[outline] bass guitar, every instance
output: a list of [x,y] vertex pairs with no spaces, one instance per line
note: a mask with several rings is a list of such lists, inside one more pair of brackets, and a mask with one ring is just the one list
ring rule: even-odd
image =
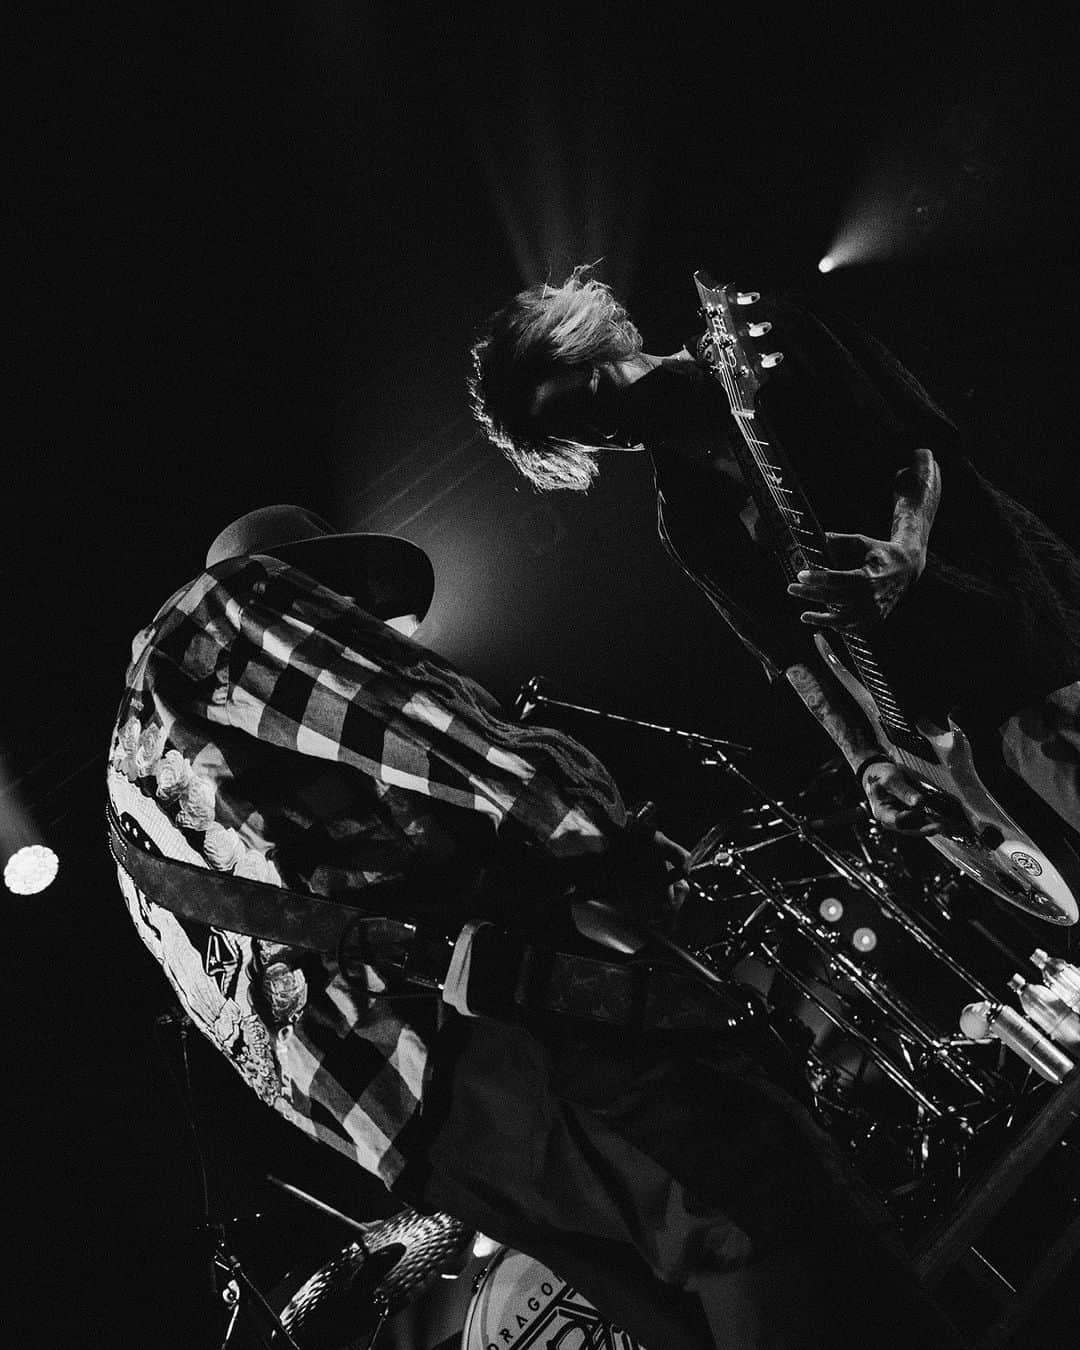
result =
[[[1073,925],[1080,916],[1080,865],[1065,839],[1033,838],[986,788],[977,771],[970,739],[950,716],[946,727],[907,715],[875,649],[871,625],[837,634],[816,633],[815,641],[824,663],[862,709],[888,755],[920,785],[943,829],[927,841],[963,872],[1002,899],[1052,924]],[[716,284],[701,270],[694,277],[706,329],[698,354],[712,376],[722,384],[739,437],[734,440],[735,457],[772,539],[777,541],[776,553],[789,583],[801,569],[830,567],[827,538],[783,448],[770,438],[755,409],[759,390],[784,358],[781,351],[759,351],[756,344],[772,327],[759,313],[760,293]],[[849,660],[842,661],[832,641],[841,642]]]

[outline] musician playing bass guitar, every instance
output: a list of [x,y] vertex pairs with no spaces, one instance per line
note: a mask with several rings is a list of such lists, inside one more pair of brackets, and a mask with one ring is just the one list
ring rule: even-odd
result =
[[[790,300],[699,289],[706,315],[722,307],[732,314],[729,363],[707,333],[666,358],[644,352],[641,334],[609,288],[580,266],[560,286],[540,285],[517,295],[485,322],[473,347],[473,410],[493,442],[537,488],[586,490],[609,452],[647,449],[655,476],[660,534],[665,546],[762,665],[770,681],[786,680],[833,740],[859,778],[875,817],[891,829],[956,841],[954,861],[1006,897],[1056,923],[1076,922],[1073,873],[1050,896],[1025,889],[1025,877],[1050,877],[1054,866],[1011,825],[1018,803],[1069,865],[1080,827],[1080,559],[1039,517],[987,480],[961,450],[958,428],[913,376],[881,344],[842,317],[822,318]],[[890,703],[947,730],[951,713],[979,748],[980,773],[991,772],[993,791],[1008,798],[998,813],[980,804],[966,814],[946,789],[925,744],[905,761],[887,732],[907,715],[868,716],[832,648],[857,634],[872,635],[878,667],[870,689],[887,680]],[[781,445],[820,531],[821,548],[801,553],[785,524],[784,497],[769,456]],[[757,483],[751,459],[760,445],[766,448]],[[753,367],[753,398],[742,385]],[[956,776],[971,779],[969,763]]]

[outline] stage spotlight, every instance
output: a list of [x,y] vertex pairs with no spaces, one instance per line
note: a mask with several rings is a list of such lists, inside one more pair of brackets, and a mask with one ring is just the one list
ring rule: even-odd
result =
[[840,900],[834,897],[827,897],[819,904],[819,913],[827,923],[838,923],[844,914],[844,905]]
[[31,895],[45,890],[56,877],[59,865],[58,857],[52,850],[43,845],[36,844],[22,847],[9,857],[4,868],[4,882],[11,892],[22,895]]
[[878,940],[877,936],[872,928],[863,926],[856,929],[852,935],[852,944],[858,951],[867,953],[873,950],[877,946]]

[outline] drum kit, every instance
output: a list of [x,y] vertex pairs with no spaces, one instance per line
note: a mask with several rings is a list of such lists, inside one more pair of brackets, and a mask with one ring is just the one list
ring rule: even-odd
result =
[[[366,1237],[348,1244],[289,1294],[284,1304],[278,1296],[277,1329],[267,1337],[264,1344],[310,1350],[413,1350],[421,1345],[434,1350],[524,1350],[531,1346],[562,1350],[641,1350],[626,1331],[605,1320],[591,1302],[543,1263],[518,1251],[486,1241],[445,1214],[423,1215],[409,1209],[391,1219],[366,1225]],[[287,1293],[296,1283],[286,1278],[281,1289]],[[448,1281],[452,1287],[449,1297],[443,1292]],[[474,1244],[483,1257],[470,1254]]]
[[874,821],[841,759],[818,766],[785,798],[765,783],[751,747],[694,731],[643,721],[553,696],[544,680],[534,676],[517,695],[518,716],[571,716],[580,735],[583,720],[658,735],[687,752],[734,806],[726,817],[706,830],[689,852],[691,895],[682,915],[683,939],[713,969],[750,986],[764,999],[770,1020],[798,1061],[819,1120],[880,1192],[907,1236],[915,1242],[936,1223],[969,1176],[965,1161],[1045,1095],[1047,1074],[1039,1076],[1037,1059],[1008,1053],[1000,1040],[963,1033],[960,1014],[973,1003],[1001,1006],[1010,974],[1023,968],[1033,947],[1045,941],[1045,916],[1007,904],[943,861],[924,841],[889,833]]
[[[825,764],[791,797],[780,799],[747,770],[751,747],[555,698],[537,676],[523,685],[514,706],[520,721],[542,710],[663,736],[692,755],[704,772],[719,774],[737,807],[696,842],[687,861],[691,894],[680,917],[681,937],[696,960],[754,990],[805,1079],[808,1097],[819,1119],[877,1190],[914,1246],[934,1228],[968,1180],[968,1160],[1044,1098],[1046,1079],[999,1041],[960,1031],[959,1014],[976,999],[998,1007],[1008,973],[1024,961],[1023,945],[1037,928],[951,869],[921,843],[883,832],[853,793],[852,777],[840,765]],[[488,1242],[448,1215],[404,1211],[390,1219],[367,1224],[336,1214],[357,1236],[304,1280],[286,1278],[272,1300],[276,1325],[265,1343],[309,1350],[527,1350],[635,1350],[637,1344],[556,1273],[528,1255]],[[333,1214],[327,1205],[279,1181],[296,1197]],[[415,1311],[427,1303],[439,1309],[418,1325]]]

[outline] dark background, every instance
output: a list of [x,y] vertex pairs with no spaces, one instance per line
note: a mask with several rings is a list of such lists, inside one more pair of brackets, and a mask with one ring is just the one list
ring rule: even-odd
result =
[[[10,1291],[4,1313],[16,1345],[195,1345],[201,1312],[198,1172],[177,1086],[179,1033],[155,1020],[172,1005],[166,985],[128,927],[101,840],[103,754],[132,634],[199,568],[208,540],[235,515],[262,503],[299,500],[345,527],[399,531],[429,549],[439,574],[435,607],[419,635],[508,698],[533,673],[565,699],[754,743],[762,775],[809,773],[829,752],[819,733],[712,624],[706,605],[672,570],[655,540],[648,469],[632,456],[613,464],[589,498],[541,498],[521,486],[471,426],[463,390],[471,328],[510,291],[599,257],[655,351],[671,351],[695,326],[694,268],[749,287],[800,286],[859,317],[911,364],[956,415],[985,468],[1076,540],[1075,365],[1077,138],[1070,103],[1074,39],[1057,6],[829,4],[727,12],[715,4],[448,7],[333,4],[33,10],[16,19],[6,199],[12,278],[5,507],[5,695],[0,710],[4,850],[36,837],[57,848],[62,874],[42,897],[8,897],[5,1042]],[[237,1243],[275,1277],[334,1232],[262,1183],[268,1170],[371,1218],[389,1210],[379,1191],[261,1110],[198,1043],[188,1050],[216,1211],[238,1217]],[[629,731],[595,736],[630,794],[657,798],[670,831],[690,841],[730,805],[727,784],[689,770],[661,739]],[[860,241],[862,260],[822,278],[815,264],[839,234]]]

